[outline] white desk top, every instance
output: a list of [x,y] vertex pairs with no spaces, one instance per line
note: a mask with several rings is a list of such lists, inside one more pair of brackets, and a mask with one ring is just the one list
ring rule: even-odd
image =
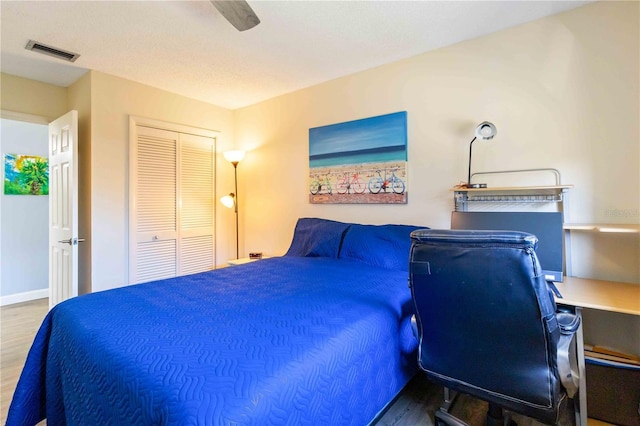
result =
[[558,289],[563,296],[563,299],[556,299],[557,303],[622,313],[636,315],[640,315],[640,284],[636,284],[606,281],[573,277],[564,277],[564,282],[560,283],[555,283]]

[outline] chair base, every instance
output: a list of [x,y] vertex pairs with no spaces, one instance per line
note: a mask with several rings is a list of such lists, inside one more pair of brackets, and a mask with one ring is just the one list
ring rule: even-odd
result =
[[[471,425],[454,416],[448,412],[441,409],[438,409],[435,413],[435,425],[438,426],[471,426]],[[500,416],[499,418],[493,417],[488,414],[487,419],[486,426],[513,426],[517,425],[511,418],[508,412],[506,416]]]
[[[449,412],[458,396],[460,394],[445,387],[444,391],[445,395],[444,402],[435,413],[435,426],[471,426],[470,424],[454,416]],[[505,413],[501,407],[493,404],[489,404],[486,421],[486,426],[513,426],[517,424],[511,419],[511,414],[508,412]]]

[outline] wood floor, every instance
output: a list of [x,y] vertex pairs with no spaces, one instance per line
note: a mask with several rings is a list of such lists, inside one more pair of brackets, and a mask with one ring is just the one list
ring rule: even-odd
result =
[[1,384],[0,401],[0,424],[5,425],[8,410],[14,390],[25,361],[27,353],[34,339],[35,335],[48,311],[48,298],[0,307],[0,380]]
[[[40,325],[48,310],[48,298],[34,301],[0,307],[0,378],[1,382],[0,405],[0,424],[4,425],[13,393],[29,349]],[[433,413],[443,400],[443,388],[427,381],[420,373],[410,382],[397,399],[380,418],[377,425],[382,426],[433,426]],[[453,414],[464,419],[473,426],[482,426],[485,420],[486,404],[462,394],[454,407]],[[539,423],[527,418],[517,418],[519,426],[539,426]],[[606,424],[589,420],[589,426]]]

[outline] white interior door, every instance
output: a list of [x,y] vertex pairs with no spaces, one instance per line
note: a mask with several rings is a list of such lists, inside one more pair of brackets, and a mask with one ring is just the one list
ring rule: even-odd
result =
[[175,132],[135,125],[132,130],[134,134],[130,147],[130,283],[139,283],[177,276],[178,232],[177,185],[177,150],[179,134]]
[[214,203],[215,139],[207,137],[182,133],[180,137],[180,147],[179,154],[180,158],[179,195],[179,263],[178,276],[207,271],[215,268],[214,251],[215,230],[214,225]]
[[78,238],[77,232],[78,228],[77,136],[78,112],[73,110],[49,124],[49,256],[49,304],[50,308],[67,299],[78,295],[78,242],[83,240]]

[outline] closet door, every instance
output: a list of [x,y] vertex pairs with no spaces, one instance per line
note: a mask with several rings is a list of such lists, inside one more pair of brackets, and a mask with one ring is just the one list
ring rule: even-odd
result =
[[214,179],[215,139],[210,137],[137,125],[133,129],[135,136],[132,140],[130,166],[130,283],[138,283],[206,271],[214,268],[215,259],[214,230]]
[[183,275],[206,271],[214,268],[214,187],[214,146],[211,138],[187,134],[180,134],[179,145],[180,168],[179,179],[179,214],[179,264],[178,275]]
[[176,276],[178,260],[178,213],[177,209],[178,191],[178,149],[179,133],[169,131],[137,126],[136,147],[132,147],[130,182],[132,212],[130,226],[130,283],[137,283]]

